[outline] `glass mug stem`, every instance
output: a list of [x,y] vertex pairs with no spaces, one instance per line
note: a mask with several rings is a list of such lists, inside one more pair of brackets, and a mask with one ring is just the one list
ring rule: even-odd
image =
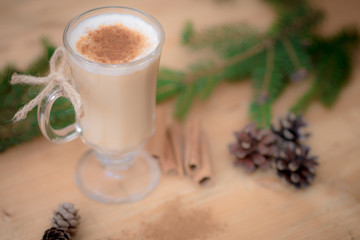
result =
[[71,141],[75,139],[81,135],[81,129],[76,123],[76,122],[68,126],[61,129],[53,129],[50,123],[50,115],[52,107],[55,101],[59,98],[64,96],[64,95],[61,89],[57,87],[49,94],[48,94],[38,106],[38,110],[37,114],[39,127],[42,133],[46,139],[53,143],[65,143]]

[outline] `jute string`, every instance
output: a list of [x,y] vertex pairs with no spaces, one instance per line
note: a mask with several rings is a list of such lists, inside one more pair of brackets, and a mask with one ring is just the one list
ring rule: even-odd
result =
[[65,49],[64,47],[58,47],[54,53],[50,60],[50,73],[45,77],[36,77],[24,75],[21,75],[14,73],[11,80],[10,84],[17,84],[22,83],[35,85],[46,84],[42,91],[33,99],[25,105],[14,115],[13,120],[16,122],[25,119],[28,113],[35,107],[49,94],[56,88],[60,88],[62,92],[64,97],[68,98],[71,102],[74,108],[76,116],[83,116],[83,111],[80,96],[76,89],[75,84],[70,74],[67,73],[68,66]]

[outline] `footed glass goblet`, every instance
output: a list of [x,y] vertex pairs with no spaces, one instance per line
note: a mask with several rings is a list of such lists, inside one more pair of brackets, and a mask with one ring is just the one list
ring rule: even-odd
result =
[[[63,40],[71,70],[71,75],[74,81],[82,102],[84,114],[76,119],[75,123],[57,131],[50,126],[49,117],[53,103],[60,97],[65,96],[60,88],[56,88],[39,104],[38,111],[39,126],[44,136],[53,143],[64,143],[80,137],[91,149],[81,158],[76,167],[75,174],[75,180],[82,192],[92,199],[108,203],[133,202],[141,199],[147,195],[157,186],[161,173],[157,162],[142,147],[155,131],[156,83],[159,62],[164,40],[164,31],[158,21],[148,14],[133,8],[113,6],[97,8],[85,12],[72,19],[65,29],[63,35]],[[124,25],[146,35],[154,45],[151,51],[127,63],[115,64],[102,63],[90,60],[78,52],[76,46],[76,38],[82,30],[89,31],[96,25],[113,24],[118,20]]]

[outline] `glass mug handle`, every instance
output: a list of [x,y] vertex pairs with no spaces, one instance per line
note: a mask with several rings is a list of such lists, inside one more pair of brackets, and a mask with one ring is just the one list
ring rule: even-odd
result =
[[50,123],[50,113],[53,105],[56,100],[61,97],[64,97],[63,91],[59,88],[55,88],[52,92],[47,95],[38,105],[38,110],[37,114],[39,127],[41,131],[45,138],[47,138],[50,142],[55,143],[65,143],[73,140],[80,136],[81,132],[81,128],[76,124],[76,122],[68,126],[58,130],[57,129],[53,129]]

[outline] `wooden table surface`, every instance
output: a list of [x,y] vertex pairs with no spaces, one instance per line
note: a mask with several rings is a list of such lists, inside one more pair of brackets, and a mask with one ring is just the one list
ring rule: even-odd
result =
[[[334,108],[329,111],[317,103],[312,105],[306,115],[313,133],[310,143],[313,154],[318,155],[320,164],[317,177],[312,187],[299,192],[280,181],[275,175],[269,172],[259,172],[248,174],[232,165],[232,159],[227,150],[227,144],[233,140],[232,132],[243,127],[248,121],[248,108],[252,93],[249,82],[232,84],[222,83],[215,91],[212,97],[206,102],[196,101],[189,118],[199,115],[203,122],[204,128],[210,139],[216,183],[212,188],[198,188],[188,179],[167,176],[163,176],[156,190],[142,201],[130,204],[108,205],[88,199],[78,189],[73,178],[73,172],[77,161],[88,148],[80,140],[61,145],[51,144],[41,137],[0,154],[0,239],[40,239],[44,230],[48,227],[52,211],[62,201],[71,201],[81,210],[82,222],[76,238],[89,240],[115,238],[120,239],[124,230],[136,229],[141,222],[161,213],[163,204],[178,198],[186,208],[208,208],[223,227],[222,231],[209,235],[209,239],[360,239],[360,64],[357,59],[351,81],[342,93]],[[265,30],[275,15],[267,4],[259,0],[215,1],[211,0],[183,1],[140,0],[136,1],[94,0],[62,1],[32,0],[0,0],[0,67],[10,61],[23,68],[42,50],[39,42],[40,36],[48,36],[57,46],[61,44],[62,30],[71,18],[87,9],[104,5],[124,5],[138,8],[153,15],[163,24],[166,34],[166,41],[160,65],[182,70],[200,56],[180,46],[179,42],[180,30],[186,20],[192,19],[199,28],[221,23],[236,21],[245,21]],[[325,34],[332,33],[343,24],[354,23],[360,27],[359,2],[351,1],[324,0],[315,2],[328,12],[328,18],[321,30]],[[306,88],[307,84],[303,82],[289,87],[275,105],[274,116],[281,116]],[[172,101],[164,104],[171,109]]]

